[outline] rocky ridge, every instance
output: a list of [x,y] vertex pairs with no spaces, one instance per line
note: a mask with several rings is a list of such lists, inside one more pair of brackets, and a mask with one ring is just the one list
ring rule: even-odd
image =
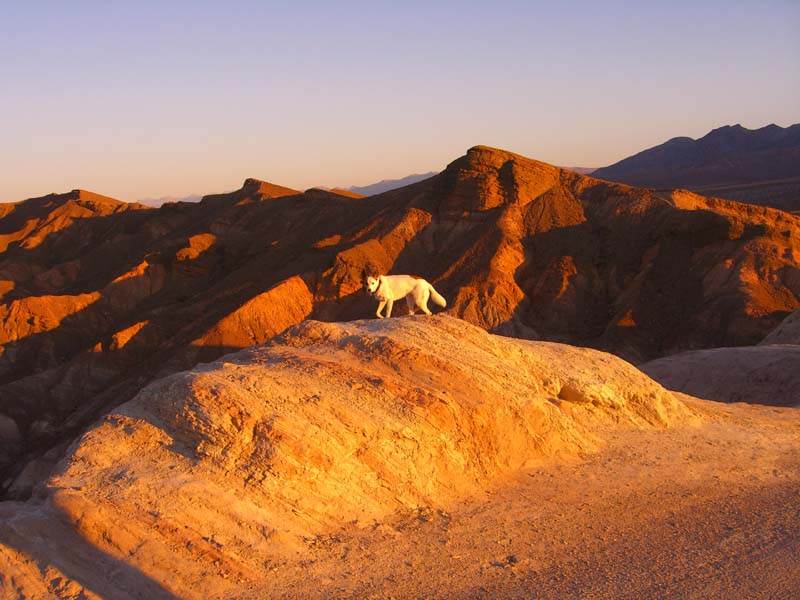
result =
[[737,125],[716,128],[698,140],[687,137],[679,137],[592,172],[595,177],[638,186],[658,188],[687,188],[704,195],[722,197],[738,201],[775,207],[792,212],[800,210],[800,123],[784,128],[773,124],[753,130]]
[[[98,416],[134,396],[148,382],[261,341],[306,318],[336,322],[372,315],[375,303],[361,291],[360,272],[368,262],[383,272],[412,273],[428,278],[447,299],[449,312],[487,330],[524,338],[567,342],[611,351],[637,362],[689,349],[754,344],[800,305],[800,219],[784,212],[703,197],[682,190],[658,192],[609,183],[497,149],[477,145],[433,178],[373,197],[359,198],[322,190],[297,191],[251,178],[236,192],[206,196],[201,202],[166,204],[158,210],[87,197],[36,199],[1,207],[0,231],[11,240],[0,256],[0,414],[3,424],[2,481],[14,497],[24,497],[81,430]],[[26,226],[35,213],[42,225]]]

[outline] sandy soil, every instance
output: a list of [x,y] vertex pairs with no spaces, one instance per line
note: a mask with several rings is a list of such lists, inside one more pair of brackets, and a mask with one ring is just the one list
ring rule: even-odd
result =
[[307,550],[268,565],[262,582],[232,594],[231,598],[595,598],[797,598],[800,584],[800,411],[792,409],[710,403],[683,397],[686,402],[710,417],[702,427],[665,430],[609,430],[607,448],[577,464],[540,467],[519,473],[480,498],[465,501],[445,511],[420,511],[398,515],[369,527],[349,526],[309,540]]

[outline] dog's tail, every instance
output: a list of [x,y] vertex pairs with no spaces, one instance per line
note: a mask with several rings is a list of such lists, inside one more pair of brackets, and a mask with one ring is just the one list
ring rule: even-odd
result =
[[430,297],[434,303],[441,307],[446,307],[446,302],[445,298],[438,293],[430,283],[428,283],[430,293]]

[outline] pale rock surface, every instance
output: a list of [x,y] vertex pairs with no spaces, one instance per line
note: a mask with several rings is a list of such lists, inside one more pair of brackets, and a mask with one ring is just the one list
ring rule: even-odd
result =
[[800,311],[796,311],[791,313],[774,329],[761,341],[759,345],[791,344],[796,345],[800,345]]
[[718,348],[686,352],[654,360],[639,366],[642,371],[669,389],[682,392],[705,399],[726,402],[745,402],[779,406],[800,406],[800,345],[759,345],[742,347]]
[[219,597],[263,576],[270,564],[326,532],[349,523],[366,528],[401,510],[442,510],[465,498],[479,498],[489,487],[523,469],[545,464],[572,463],[602,447],[609,432],[621,429],[656,430],[697,423],[701,417],[621,358],[593,350],[499,337],[452,317],[436,316],[334,323],[305,321],[267,343],[153,382],[132,400],[107,415],[76,442],[53,475],[26,504],[4,503],[0,528],[0,587],[4,598],[18,597]]

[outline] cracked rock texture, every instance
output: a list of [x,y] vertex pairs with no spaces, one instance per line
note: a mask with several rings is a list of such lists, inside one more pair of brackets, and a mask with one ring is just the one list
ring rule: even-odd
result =
[[342,525],[370,526],[395,513],[412,510],[443,510],[466,498],[478,498],[499,481],[537,465],[572,463],[603,448],[608,432],[620,429],[659,430],[701,422],[701,417],[631,365],[611,354],[547,342],[531,342],[496,336],[456,318],[442,315],[339,323],[303,322],[268,342],[150,383],[132,400],[106,415],[74,443],[57,469],[26,504],[4,503],[0,538],[0,582],[7,598],[10,590],[32,597],[92,597],[217,597],[259,578],[271,562]]

